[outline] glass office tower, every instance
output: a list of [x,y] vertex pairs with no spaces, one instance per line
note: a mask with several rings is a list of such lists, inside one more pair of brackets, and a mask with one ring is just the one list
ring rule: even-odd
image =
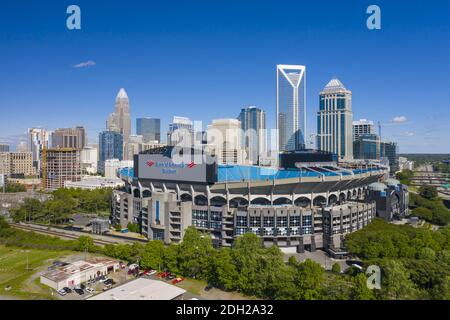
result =
[[117,132],[113,131],[104,131],[99,134],[99,153],[98,170],[100,173],[104,173],[104,165],[106,160],[113,159],[123,160],[123,135]]
[[252,105],[251,107],[243,108],[238,117],[242,131],[242,140],[241,144],[245,149],[249,163],[255,165],[259,164],[259,157],[265,153],[266,149],[266,116],[264,111]]
[[276,105],[277,116],[276,120],[279,139],[279,151],[288,151],[301,150],[305,148],[306,116],[306,70],[305,66],[297,65],[277,65],[277,107]]
[[147,143],[151,141],[157,141],[157,143],[160,143],[161,137],[160,133],[161,131],[161,124],[160,119],[156,118],[137,118],[136,121],[136,133],[137,135],[141,135],[143,138],[143,143]]

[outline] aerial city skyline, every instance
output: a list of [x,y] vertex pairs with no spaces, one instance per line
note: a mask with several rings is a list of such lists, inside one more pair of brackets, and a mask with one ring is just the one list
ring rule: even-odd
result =
[[[296,311],[300,300],[450,300],[450,131],[447,124],[450,117],[450,45],[449,2],[432,5],[427,0],[363,2],[359,1],[289,1],[224,0],[107,2],[82,0],[70,4],[45,1],[7,1],[1,5],[0,41],[5,44],[0,51],[1,88],[0,115],[0,300],[177,300],[161,310],[166,315],[209,317],[229,315],[275,316],[282,319],[289,309],[276,306],[276,300],[291,300]],[[229,300],[213,307],[205,300]],[[329,307],[332,317],[343,313]]]
[[[284,20],[280,8],[261,8],[264,20],[257,18],[250,4],[240,4],[239,11],[223,8],[204,17],[196,9],[202,6],[185,6],[189,15],[171,14],[167,4],[160,4],[155,8],[142,3],[142,11],[129,11],[127,16],[111,25],[107,19],[124,9],[116,3],[103,8],[94,3],[83,4],[84,22],[81,31],[70,31],[61,23],[59,11],[45,3],[31,5],[25,12],[12,5],[7,9],[11,14],[1,20],[8,33],[19,39],[27,39],[30,32],[27,26],[32,22],[34,42],[27,43],[27,51],[17,41],[1,53],[3,67],[8,69],[8,81],[2,82],[2,109],[12,111],[15,117],[0,118],[0,142],[15,145],[24,140],[28,127],[43,127],[50,130],[84,124],[91,142],[96,142],[98,135],[104,128],[104,114],[112,112],[110,103],[122,86],[131,97],[133,119],[143,117],[160,117],[164,132],[175,115],[184,115],[189,109],[191,119],[209,123],[212,119],[230,117],[228,110],[254,105],[267,111],[267,128],[276,127],[275,107],[276,99],[273,80],[274,65],[281,63],[306,65],[308,69],[306,140],[311,140],[310,134],[316,133],[318,102],[316,95],[334,75],[353,91],[354,119],[366,118],[381,123],[384,139],[398,141],[400,153],[446,153],[450,148],[450,142],[445,121],[449,115],[448,97],[445,85],[448,81],[448,59],[442,54],[448,51],[448,28],[443,24],[445,8],[439,11],[414,3],[409,4],[408,32],[401,17],[389,17],[381,32],[371,32],[365,26],[364,4],[328,4],[329,10],[324,11],[315,3],[293,3],[291,8],[299,14],[298,19]],[[385,14],[403,10],[400,3],[384,3]],[[26,11],[39,8],[40,15],[27,23]],[[420,83],[411,81],[417,76],[411,66],[420,66]],[[40,39],[51,39],[51,47],[43,46]],[[418,20],[431,27],[425,31],[420,28]],[[430,46],[438,53],[428,60]],[[411,90],[411,86],[420,84],[420,90]],[[226,15],[234,16],[231,26]],[[127,31],[127,38],[121,36],[123,30]],[[337,28],[345,20],[344,29]],[[36,56],[43,57],[37,64]],[[118,43],[122,50],[116,50]]]
[[[315,150],[332,154],[335,160],[344,163],[356,160],[367,163],[375,161],[389,167],[391,176],[399,170],[397,142],[383,139],[380,124],[377,134],[373,120],[361,119],[353,122],[352,91],[347,89],[338,78],[333,77],[319,93],[319,111],[317,111],[317,131],[308,135],[306,133],[308,111],[305,106],[307,101],[306,84],[307,66],[279,64],[276,67],[276,128],[267,127],[267,110],[251,105],[243,108],[234,116],[215,119],[206,124],[190,119],[189,114],[175,115],[166,132],[161,127],[161,119],[156,116],[136,118],[131,117],[132,105],[125,88],[120,88],[115,98],[114,111],[105,115],[105,128],[98,133],[98,141],[87,135],[85,127],[81,125],[70,128],[58,128],[53,131],[30,127],[28,131],[26,144],[22,143],[17,146],[19,156],[23,151],[30,159],[33,169],[27,169],[26,173],[38,175],[42,180],[42,185],[53,190],[63,186],[65,180],[80,181],[83,174],[92,174],[99,173],[109,178],[115,178],[118,170],[132,168],[135,155],[156,148],[166,146],[179,146],[200,148],[217,157],[217,164],[234,165],[253,165],[271,167],[280,166],[279,153]],[[56,169],[52,171],[47,156],[47,150],[54,158],[69,159],[70,169],[63,173],[67,176],[59,180],[53,178],[61,174]],[[9,145],[4,144],[5,148],[13,150]],[[136,126],[132,131],[132,124],[135,120]]]

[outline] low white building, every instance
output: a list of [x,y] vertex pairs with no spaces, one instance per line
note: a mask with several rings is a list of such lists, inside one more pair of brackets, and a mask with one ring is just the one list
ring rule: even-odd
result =
[[162,281],[143,278],[139,278],[137,279],[116,287],[94,296],[87,300],[182,300],[186,290]]
[[118,178],[107,178],[99,176],[85,176],[79,181],[65,181],[64,186],[66,188],[71,188],[88,189],[90,190],[102,188],[116,188],[121,187],[125,185],[124,181]]
[[401,171],[405,170],[409,170],[413,171],[414,167],[414,161],[410,161],[405,157],[399,157],[399,170]]
[[105,257],[96,257],[71,263],[65,266],[59,267],[40,276],[40,282],[56,290],[59,290],[65,287],[73,288],[90,280],[109,273],[114,272],[120,269],[119,262]]
[[82,172],[85,173],[92,174],[96,174],[97,172],[98,153],[98,149],[92,146],[87,146],[82,149],[80,153],[80,157]]
[[105,170],[104,169],[105,174],[105,178],[114,179],[114,178],[118,178],[118,171],[121,169],[129,167],[133,167],[134,163],[132,160],[126,160],[110,159],[105,161],[105,166],[104,164]]

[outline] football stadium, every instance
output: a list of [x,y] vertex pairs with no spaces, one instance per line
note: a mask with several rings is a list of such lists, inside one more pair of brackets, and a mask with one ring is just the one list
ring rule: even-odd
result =
[[142,232],[149,240],[158,239],[168,243],[178,243],[183,239],[184,230],[191,225],[211,235],[215,246],[230,246],[234,238],[249,231],[261,237],[267,246],[275,244],[282,248],[299,252],[321,248],[337,251],[341,248],[344,236],[365,226],[376,216],[376,199],[370,195],[371,187],[380,183],[387,175],[387,167],[377,164],[352,164],[338,165],[331,154],[315,151],[294,152],[281,154],[279,168],[269,167],[234,165],[218,165],[213,158],[198,164],[194,161],[174,162],[172,158],[173,147],[165,147],[144,152],[135,156],[134,170],[123,171],[122,178],[127,181],[124,190],[114,191],[112,223],[126,229],[128,223],[138,223]]

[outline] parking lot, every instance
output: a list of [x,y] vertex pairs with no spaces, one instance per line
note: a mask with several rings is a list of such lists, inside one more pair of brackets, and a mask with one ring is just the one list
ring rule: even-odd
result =
[[[54,293],[60,300],[83,300],[117,286],[121,285],[138,277],[142,277],[154,280],[164,281],[165,282],[176,285],[174,282],[182,280],[173,275],[164,274],[161,272],[146,270],[148,271],[136,269],[131,265],[132,271],[129,266],[123,264],[123,268],[118,271],[110,273],[105,277],[96,279],[94,282],[84,283],[76,290],[71,287],[69,292],[61,293],[56,292]],[[186,292],[183,298],[188,300],[193,298],[197,299],[201,299],[200,297],[187,292]]]
[[106,276],[100,277],[94,280],[86,282],[79,286],[74,288],[71,288],[64,293],[60,290],[62,292],[57,292],[53,293],[60,299],[65,300],[83,300],[88,298],[94,295],[121,284],[135,278],[133,277],[135,276],[127,274],[129,269],[124,264],[124,268],[118,271],[110,273]]

